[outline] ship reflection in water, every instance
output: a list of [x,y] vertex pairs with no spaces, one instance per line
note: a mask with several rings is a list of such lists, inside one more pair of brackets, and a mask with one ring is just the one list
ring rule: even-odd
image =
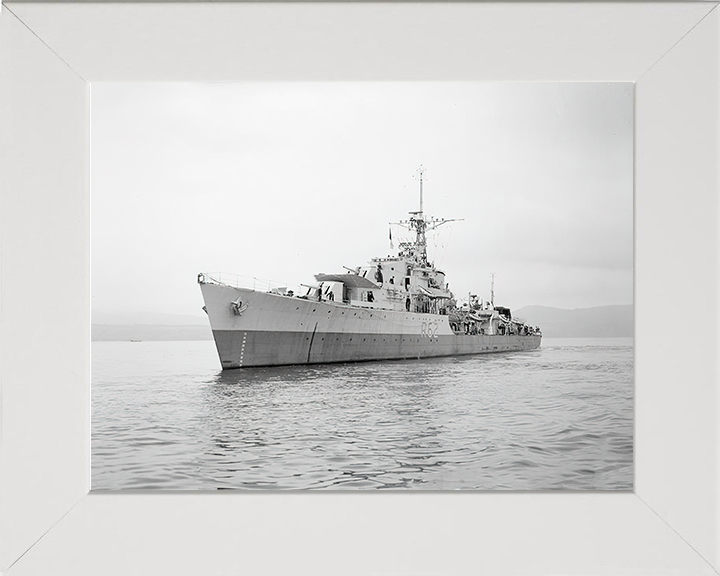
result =
[[[152,488],[171,489],[325,489],[524,490],[575,489],[632,490],[633,347],[631,339],[549,340],[540,349],[493,355],[308,366],[256,368],[237,371],[219,371],[212,342],[96,342],[93,347],[92,489]],[[158,357],[173,370],[159,369]]]

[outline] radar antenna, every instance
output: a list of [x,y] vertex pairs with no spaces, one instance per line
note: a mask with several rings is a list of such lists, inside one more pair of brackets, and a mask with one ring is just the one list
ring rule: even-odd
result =
[[419,176],[420,203],[420,207],[419,211],[409,212],[410,216],[409,220],[402,221],[389,224],[402,226],[410,231],[416,231],[416,237],[415,242],[401,242],[399,246],[399,256],[412,258],[415,262],[422,266],[428,266],[427,255],[427,246],[426,233],[436,229],[449,222],[458,221],[463,219],[442,219],[431,217],[425,217],[423,210],[423,187],[425,168],[421,165],[417,172]]

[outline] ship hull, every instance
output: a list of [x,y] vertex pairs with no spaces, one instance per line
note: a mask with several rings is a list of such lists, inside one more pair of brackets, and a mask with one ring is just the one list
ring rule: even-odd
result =
[[447,316],[378,309],[365,309],[333,302],[322,302],[260,292],[218,284],[204,283],[201,286],[222,368],[230,369],[254,366],[267,366],[419,358],[504,352],[535,349],[541,345],[541,335],[458,335],[452,331]]

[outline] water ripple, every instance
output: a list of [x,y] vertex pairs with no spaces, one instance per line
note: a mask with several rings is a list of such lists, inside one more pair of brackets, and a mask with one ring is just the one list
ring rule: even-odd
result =
[[510,354],[425,360],[219,371],[212,342],[93,342],[92,489],[154,488],[169,489],[278,489],[569,490],[630,490],[633,482],[633,341],[546,340],[540,350]]

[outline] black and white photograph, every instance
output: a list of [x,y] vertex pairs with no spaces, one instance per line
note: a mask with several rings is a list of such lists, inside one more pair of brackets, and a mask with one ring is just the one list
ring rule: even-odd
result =
[[95,82],[92,87],[91,305],[92,309],[92,490],[567,490],[631,491],[634,485],[633,84],[617,82],[355,82],[141,83]]
[[720,1],[700,2],[47,2],[4,0],[0,9],[0,573],[11,575],[293,574],[375,576],[635,574],[713,576],[720,567],[718,348],[720,95]]

